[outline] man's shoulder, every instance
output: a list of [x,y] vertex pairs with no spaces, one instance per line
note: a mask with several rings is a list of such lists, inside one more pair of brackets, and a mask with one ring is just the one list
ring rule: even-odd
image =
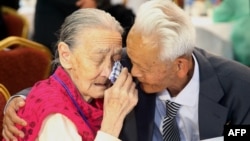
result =
[[127,48],[123,48],[122,50],[122,54],[121,63],[123,67],[127,67],[129,71],[131,70],[132,66],[130,59],[127,54],[126,49]]

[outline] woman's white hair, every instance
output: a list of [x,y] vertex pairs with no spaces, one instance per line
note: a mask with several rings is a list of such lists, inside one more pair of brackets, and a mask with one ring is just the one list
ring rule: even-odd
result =
[[[111,31],[115,31],[119,32],[122,36],[124,30],[118,21],[108,13],[102,10],[97,9],[93,8],[84,8],[78,10],[74,12],[66,18],[60,29],[58,37],[58,41],[57,44],[61,42],[65,42],[69,47],[70,49],[74,49],[75,45],[81,40],[78,35],[86,33],[86,37],[89,30],[90,29],[95,29],[97,30],[101,28],[102,29],[106,29]],[[53,61],[52,64],[52,73],[59,64],[60,66],[58,51],[56,50],[55,56]]]
[[195,44],[195,29],[191,21],[189,16],[178,6],[170,0],[150,0],[141,5],[137,13],[135,23],[133,27],[133,31],[138,33],[142,36],[143,44],[150,44],[146,47],[160,47],[160,56],[159,56],[161,60],[170,60],[172,61],[178,57],[184,55],[191,55],[193,51]]
[[102,10],[97,9],[93,8],[84,8],[78,10],[74,12],[69,16],[67,17],[61,27],[59,37],[59,42],[63,41],[64,42],[71,46],[74,46],[74,44],[78,39],[77,40],[77,35],[85,33],[88,33],[88,29],[97,29],[101,28],[119,32],[122,36],[123,32],[123,29],[119,22],[112,16],[108,13]]

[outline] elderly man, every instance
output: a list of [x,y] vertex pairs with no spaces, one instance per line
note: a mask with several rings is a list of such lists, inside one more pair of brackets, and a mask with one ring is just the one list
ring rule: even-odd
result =
[[[124,56],[122,60],[124,66],[130,66],[132,74],[138,82],[138,86],[139,100],[137,105],[131,113],[126,117],[120,137],[125,141],[172,141],[176,140],[189,141],[197,141],[210,138],[218,137],[223,135],[224,125],[245,124],[250,124],[250,115],[249,111],[250,107],[249,99],[250,93],[250,71],[247,67],[236,62],[232,61],[210,54],[203,50],[195,47],[195,30],[189,18],[183,10],[170,1],[162,0],[151,0],[141,5],[138,11],[135,22],[129,33],[127,41],[127,56]],[[7,125],[12,125],[13,121],[9,121],[8,115],[12,115],[13,119],[19,118],[15,115],[14,109],[19,107],[12,102],[8,108],[5,120]],[[25,122],[19,119],[14,121],[16,123]],[[10,132],[17,133],[15,129]],[[130,64],[129,60],[131,60],[132,66]]]

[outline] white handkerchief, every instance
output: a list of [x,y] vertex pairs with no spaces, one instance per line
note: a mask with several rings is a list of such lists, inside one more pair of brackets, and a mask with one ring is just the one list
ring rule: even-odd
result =
[[112,71],[109,77],[109,79],[110,79],[112,83],[114,83],[118,77],[122,69],[122,65],[121,65],[120,61],[116,61],[114,64],[113,69],[112,67]]

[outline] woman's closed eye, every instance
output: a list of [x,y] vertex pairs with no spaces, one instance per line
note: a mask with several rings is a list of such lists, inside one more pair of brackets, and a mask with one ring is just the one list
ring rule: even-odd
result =
[[105,58],[101,56],[95,57],[97,56],[91,58],[91,59],[94,65],[101,65],[102,63],[102,61],[103,63]]

